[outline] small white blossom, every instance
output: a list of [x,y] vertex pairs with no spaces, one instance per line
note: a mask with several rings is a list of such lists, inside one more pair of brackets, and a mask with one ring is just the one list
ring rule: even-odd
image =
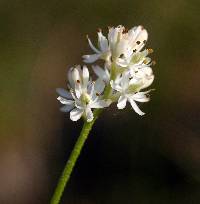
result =
[[83,58],[84,58],[84,62],[88,63],[92,63],[99,59],[101,59],[105,60],[107,64],[111,64],[113,62],[120,66],[125,66],[123,65],[127,64],[126,60],[131,57],[132,54],[141,51],[145,44],[147,40],[148,36],[147,31],[141,26],[134,27],[128,31],[126,31],[125,27],[124,27],[120,25],[120,26],[114,28],[114,27],[109,28],[108,39],[103,35],[101,31],[98,32],[98,49],[94,46],[89,38],[88,39],[89,44],[92,49],[95,53],[95,54],[88,55],[84,55]]
[[103,60],[108,61],[110,57],[110,50],[107,38],[103,35],[101,30],[97,33],[98,35],[98,49],[94,46],[89,38],[90,37],[87,37],[89,45],[91,48],[95,53],[95,54],[88,55],[84,55],[83,58],[85,63],[92,63],[99,59],[105,59]]
[[141,111],[136,103],[137,102],[148,102],[149,100],[149,96],[148,98],[147,93],[150,91],[140,92],[140,90],[148,86],[152,83],[152,79],[144,78],[131,77],[130,73],[128,72],[126,72],[121,75],[123,76],[118,76],[115,81],[111,81],[111,85],[113,89],[117,91],[120,95],[118,100],[118,104],[117,105],[118,109],[124,109],[128,100],[132,107],[135,111],[137,113],[140,115],[144,115],[145,113]]
[[70,84],[70,92],[67,91],[63,89],[57,89],[58,94],[60,95],[57,99],[64,105],[61,109],[61,111],[67,112],[71,111],[70,114],[70,118],[72,121],[76,121],[80,119],[82,115],[86,118],[87,122],[91,122],[92,121],[94,117],[92,111],[92,109],[108,107],[110,105],[110,101],[101,99],[101,95],[104,89],[105,85],[103,81],[99,79],[95,82],[94,83],[89,81],[89,72],[86,66],[83,66],[83,70],[80,69],[80,66],[78,66],[75,68],[70,69],[68,77]]

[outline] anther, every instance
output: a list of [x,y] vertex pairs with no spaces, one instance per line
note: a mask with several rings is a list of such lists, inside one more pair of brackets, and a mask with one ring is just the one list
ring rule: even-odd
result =
[[156,61],[154,59],[152,62],[152,65],[156,65]]
[[147,48],[148,54],[149,54],[153,53],[153,49],[149,48],[148,50]]
[[136,52],[137,50],[138,49],[134,49],[133,52]]
[[128,33],[128,29],[126,28],[124,28],[122,33],[124,33],[122,34]]
[[77,80],[77,83],[80,83],[80,80]]
[[142,62],[145,64],[147,64],[148,61],[146,59]]
[[99,28],[98,27],[97,32],[102,32],[102,30],[103,29]]
[[96,96],[99,96],[100,94],[96,92]]
[[139,45],[141,42],[139,41],[135,42]]
[[145,40],[143,42],[145,45],[147,41]]

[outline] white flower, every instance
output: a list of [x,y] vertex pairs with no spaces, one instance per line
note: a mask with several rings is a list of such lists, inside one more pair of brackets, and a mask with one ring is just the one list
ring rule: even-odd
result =
[[121,62],[122,58],[126,58],[125,59],[131,55],[132,53],[141,51],[147,41],[148,35],[147,31],[141,26],[137,26],[127,31],[123,26],[119,26],[116,28],[110,28],[109,31],[108,37],[110,45],[112,56],[113,60],[117,63],[116,64],[120,65],[120,60]]
[[103,81],[99,79],[95,82],[90,82],[89,79],[89,72],[86,66],[83,66],[83,70],[81,70],[80,66],[75,67],[77,68],[72,68],[70,69],[68,77],[70,85],[71,90],[69,92],[63,89],[57,89],[58,94],[60,95],[57,99],[65,106],[61,107],[61,111],[67,112],[71,111],[70,114],[70,118],[72,121],[76,121],[80,119],[82,115],[86,118],[87,122],[91,122],[92,121],[94,117],[92,111],[92,109],[108,107],[110,105],[110,101],[108,99],[107,101],[101,99],[101,95],[104,89],[105,85]]
[[152,71],[151,67],[145,66],[141,67],[134,67],[134,69],[130,69],[129,74],[130,72],[130,77],[131,77],[138,81],[139,83],[140,81],[141,87],[139,88],[143,89],[149,87],[152,83],[154,79],[153,71]]
[[134,27],[128,31],[122,26],[121,25],[119,26],[114,28],[114,27],[109,28],[108,39],[103,35],[101,31],[98,32],[98,49],[93,45],[89,38],[88,39],[89,44],[92,49],[95,53],[95,54],[88,55],[84,55],[83,58],[84,58],[84,62],[88,63],[92,63],[99,59],[103,59],[107,62],[106,63],[110,64],[113,62],[120,66],[125,66],[123,65],[128,63],[126,61],[133,53],[141,51],[145,44],[147,40],[148,36],[147,31],[141,26]]
[[115,90],[120,94],[117,105],[118,109],[124,109],[128,100],[132,107],[135,111],[137,113],[140,115],[144,115],[145,113],[141,111],[136,103],[137,102],[148,102],[149,100],[149,96],[148,98],[147,93],[149,93],[149,91],[142,92],[138,92],[142,89],[147,87],[147,83],[148,85],[148,86],[152,83],[152,79],[144,78],[131,77],[130,73],[129,72],[125,72],[121,75],[123,76],[118,76],[115,81],[111,81],[111,87]]
[[152,53],[154,51],[151,49],[146,49],[143,51],[135,51],[125,57],[126,56],[122,56],[122,57],[118,59],[118,65],[122,67],[134,67],[132,66],[136,67],[147,66],[148,64],[148,66],[152,65],[151,60],[151,58],[147,57],[147,55]]
[[88,55],[84,55],[83,58],[85,63],[92,63],[99,59],[105,59],[103,60],[108,61],[110,57],[110,50],[107,38],[103,35],[101,30],[99,30],[98,35],[98,49],[94,46],[88,36],[87,37],[89,45],[91,48],[95,53],[95,54]]

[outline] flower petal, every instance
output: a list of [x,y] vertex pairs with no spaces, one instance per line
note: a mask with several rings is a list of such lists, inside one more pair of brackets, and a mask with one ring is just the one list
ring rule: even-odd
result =
[[118,102],[117,106],[119,110],[120,109],[124,109],[126,105],[127,99],[125,96],[120,96]]
[[133,99],[129,98],[129,101],[132,107],[137,114],[141,115],[141,116],[145,114],[145,113],[140,110],[138,106]]
[[154,80],[154,75],[153,75],[143,78],[143,84],[141,88],[142,89],[149,87],[153,82]]
[[134,101],[141,102],[148,102],[150,100],[149,96],[148,98],[146,94],[145,96],[145,92],[139,92],[135,94],[131,97]]
[[109,100],[98,100],[94,103],[90,104],[90,107],[93,108],[101,108],[108,107],[111,103],[113,101]]
[[121,92],[123,91],[122,87],[118,84],[116,83],[112,80],[110,82],[111,87],[115,90]]
[[59,95],[63,97],[68,99],[72,99],[72,97],[71,93],[62,88],[57,88],[56,91]]
[[83,110],[77,108],[73,109],[70,113],[70,118],[72,121],[76,121],[80,119],[83,113]]
[[122,67],[127,67],[129,64],[129,60],[126,59],[128,58],[117,58],[116,60],[116,64]]
[[72,70],[72,78],[74,82],[80,81],[81,80],[79,70],[75,68]]
[[74,68],[75,67],[71,67],[68,71],[67,75],[69,83],[71,88],[72,88],[73,90],[75,85],[73,80],[72,77],[72,72]]
[[121,85],[123,90],[126,90],[127,89],[129,85],[129,81],[130,73],[128,72],[124,72],[122,75]]
[[146,42],[148,38],[148,34],[147,31],[140,26],[139,25],[136,31],[137,36],[134,41],[132,49],[134,50],[135,48],[138,52],[139,51],[144,47],[145,43]]
[[74,103],[73,105],[66,105],[61,107],[60,110],[62,112],[67,112],[71,111],[74,107]]
[[102,80],[106,82],[108,82],[110,78],[110,75],[107,69],[105,67],[105,70],[99,66],[98,65],[94,65],[93,67],[92,65],[93,70],[98,77]]
[[62,104],[69,105],[74,104],[74,101],[72,100],[68,100],[60,96],[56,99],[59,100]]
[[83,88],[85,88],[86,89],[88,84],[89,78],[89,72],[87,67],[85,66],[83,66],[83,70],[82,74],[83,78]]
[[98,78],[95,82],[94,86],[94,90],[97,94],[101,94],[103,91],[105,87],[105,83],[101,80],[103,79]]
[[82,93],[82,81],[81,77],[82,73],[80,72],[82,72],[81,68],[80,70],[78,66],[78,70],[77,68],[74,68],[72,71],[72,78],[74,82],[75,85],[74,90],[75,88],[75,93],[77,98],[81,98],[80,97]]
[[101,31],[99,32],[98,33],[98,40],[99,46],[102,52],[106,52],[108,49],[108,41],[104,35],[103,35]]
[[87,37],[89,45],[93,51],[99,54],[100,53],[102,53],[94,46],[89,38],[90,37]]
[[91,122],[93,119],[94,118],[93,115],[91,108],[86,108],[85,111],[87,122]]
[[101,54],[93,54],[89,55],[83,55],[82,58],[83,56],[83,61],[86,63],[92,63],[99,59],[101,56]]

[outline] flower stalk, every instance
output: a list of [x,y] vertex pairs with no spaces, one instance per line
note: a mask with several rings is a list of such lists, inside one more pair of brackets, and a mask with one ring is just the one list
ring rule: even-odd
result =
[[90,122],[85,121],[81,132],[75,145],[66,164],[57,185],[51,200],[50,204],[58,204],[60,201],[64,190],[69,180],[74,167],[79,156],[87,138],[96,120],[100,114],[101,113],[101,109],[99,109],[94,112],[94,119]]

